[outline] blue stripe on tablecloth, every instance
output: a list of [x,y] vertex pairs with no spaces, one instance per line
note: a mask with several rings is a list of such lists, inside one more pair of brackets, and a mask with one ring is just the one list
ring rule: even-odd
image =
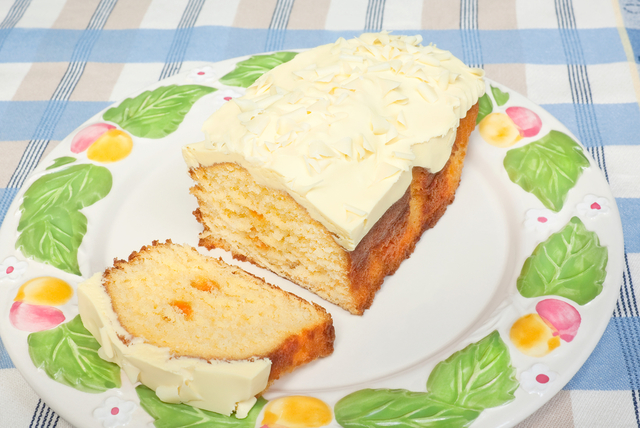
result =
[[[15,368],[15,367],[11,360],[1,339],[0,337],[0,369],[2,369]],[[1,193],[1,188],[0,191]]]
[[[615,324],[617,328],[620,347],[622,352],[627,370],[630,385],[628,389],[630,390],[635,414],[636,424],[640,427],[639,395],[640,385],[640,319],[638,316],[638,307],[629,262],[628,254],[625,247],[623,277],[620,292],[620,296],[616,304],[613,315],[612,321],[616,320]],[[622,219],[624,229],[626,220]],[[636,210],[636,216],[640,214],[640,211]]]
[[478,0],[461,0],[460,5],[460,27],[461,41],[463,54],[461,58],[464,62],[470,66],[479,68],[483,67],[483,58],[478,27]]
[[[631,316],[640,317],[640,313],[638,309],[638,302],[635,293],[636,289],[634,285],[634,281],[640,279],[640,278],[635,278],[635,280],[631,274],[631,271],[629,265],[628,254],[625,250],[624,259],[624,266],[625,268],[623,276],[624,286],[628,289],[627,293],[631,295],[630,299],[632,303],[633,310],[630,314]],[[634,336],[637,338],[639,336]]]
[[66,107],[66,103],[82,75],[88,57],[100,33],[99,29],[103,27],[117,0],[101,0],[93,14],[86,29],[82,33],[72,53],[70,62],[66,71],[48,103],[32,138],[29,142],[17,167],[10,179],[7,187],[14,188],[20,188],[29,173],[34,169],[45,150],[51,137],[52,129],[60,120]]
[[571,94],[575,112],[577,135],[581,142],[588,148],[598,165],[604,171],[608,181],[608,174],[606,170],[606,162],[603,148],[603,139],[597,121],[588,71],[584,55],[584,50],[580,40],[573,9],[573,4],[571,0],[555,0],[556,16],[560,32],[563,49],[567,60],[567,71]]
[[[477,30],[482,61],[486,64],[517,63],[542,64],[566,64],[567,60],[563,47],[560,29],[530,29],[526,30]],[[165,62],[173,40],[176,30],[142,29],[125,30],[100,30],[94,47],[87,57],[88,61],[115,63],[138,62]],[[66,62],[71,60],[73,50],[85,30],[36,29],[15,28],[1,31],[10,31],[0,54],[3,62]],[[264,52],[268,29],[250,29],[214,26],[193,27],[189,44],[184,53],[184,61],[217,61],[236,56]],[[583,51],[584,63],[588,65],[627,61],[617,28],[613,28],[575,30]],[[308,48],[335,41],[339,37],[353,37],[362,31],[285,30],[281,49]],[[432,42],[460,57],[464,57],[462,35],[459,30],[402,30],[395,33],[422,35],[425,43]]]
[[184,60],[184,54],[192,34],[193,28],[204,4],[204,0],[189,0],[189,1],[178,24],[178,28],[175,32],[164,66],[160,74],[159,80],[165,79],[178,73]]
[[16,24],[22,17],[25,11],[30,4],[30,0],[15,0],[4,18],[0,24],[0,29],[13,28]]
[[[61,140],[96,113],[109,106],[111,102],[65,101],[16,101],[4,102],[0,101],[0,141],[22,141],[34,138],[44,138],[54,140]],[[55,103],[59,111],[55,123],[50,117],[43,119],[48,106]],[[43,125],[38,127],[42,120]]]
[[629,389],[631,393],[634,406],[636,420],[636,424],[640,426],[640,415],[638,409],[638,399],[637,392],[640,387],[640,381],[638,373],[639,366],[640,350],[638,344],[638,338],[640,334],[640,320],[636,317],[627,317],[623,318],[611,318],[618,329],[621,347],[623,351],[628,373],[629,383]]
[[294,0],[278,0],[274,9],[265,39],[264,50],[266,52],[281,50],[283,48],[286,31],[290,17],[294,2]]
[[11,188],[0,188],[0,226],[1,226],[5,216],[19,189]]
[[[94,46],[107,19],[110,15],[117,0],[101,0],[94,12],[86,29],[82,31],[72,51],[69,64],[66,71],[52,96],[50,101],[46,102],[43,113],[33,119],[39,120],[23,154],[6,187],[19,190],[28,175],[37,165],[53,135],[54,129],[59,129],[59,125],[63,122],[68,103],[67,101],[81,77],[89,55]],[[0,198],[0,209],[6,210],[14,196],[5,191]],[[11,116],[16,110],[13,105],[7,109],[9,114],[5,116]],[[74,117],[74,128],[83,122],[76,122]],[[3,115],[1,120],[5,121],[9,119]],[[12,128],[16,124],[12,124],[7,128]],[[13,137],[8,140],[15,140]]]
[[47,405],[40,399],[39,399],[33,414],[31,422],[28,428],[52,428],[56,427],[59,421],[60,417]]
[[640,324],[638,316],[638,307],[627,253],[625,251],[624,258],[623,280],[620,291],[620,297],[617,302],[614,311],[612,321],[616,320],[615,324],[617,328],[620,346],[626,366],[629,380],[629,389],[631,393],[636,417],[636,424],[640,427],[640,414],[638,410],[639,399],[638,394],[640,387],[639,367],[640,355]]
[[627,33],[629,37],[630,42],[634,52],[634,59],[636,63],[640,63],[640,29],[627,28]]
[[[606,145],[637,145],[638,139],[638,135],[640,135],[640,109],[637,103],[625,103],[623,104],[593,104],[592,106],[598,126],[602,140],[601,144]],[[593,142],[593,138],[582,139],[577,112],[585,106],[573,104],[542,104],[541,106],[556,118],[564,125],[575,135],[579,138],[581,143],[588,147]]]
[[369,0],[367,6],[365,17],[364,30],[366,32],[379,32],[382,28],[383,24],[384,12],[386,4],[386,0]]
[[[612,318],[609,323],[602,337],[593,352],[579,371],[565,386],[564,390],[628,390],[631,386],[629,365],[620,342],[620,332],[628,330],[637,326],[637,318],[633,320],[629,318]],[[561,348],[567,346],[565,352],[569,352],[570,343],[562,343]],[[577,335],[589,333],[579,331]]]
[[633,283],[634,281],[631,275],[627,253],[624,254],[624,266],[622,282],[620,290],[620,297],[616,304],[613,315],[615,317],[637,317],[639,316],[636,296]]
[[592,157],[603,172],[605,176],[607,183],[609,183],[609,178],[606,159],[605,156],[604,146],[595,146],[593,147],[587,147],[587,151],[591,154]]
[[15,0],[4,19],[0,23],[0,44],[0,51],[5,40],[10,33],[10,31],[23,16],[26,10],[30,4],[30,0]]
[[619,209],[623,227],[624,239],[626,248],[629,253],[640,253],[640,198],[615,198]]

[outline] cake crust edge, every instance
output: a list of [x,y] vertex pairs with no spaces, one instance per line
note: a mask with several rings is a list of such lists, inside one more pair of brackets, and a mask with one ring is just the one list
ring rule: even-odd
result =
[[[293,293],[286,292],[276,285],[271,284],[260,278],[233,265],[229,266],[264,283],[266,287],[284,292],[303,303],[312,305],[315,309],[323,314],[323,321],[312,328],[303,330],[291,335],[278,346],[263,354],[256,354],[251,358],[260,359],[267,358],[272,362],[266,389],[270,387],[272,383],[283,375],[293,371],[298,367],[308,363],[318,358],[326,357],[332,354],[334,349],[335,331],[331,315],[321,306],[313,302],[307,301]],[[155,239],[151,245],[143,245],[140,250],[132,252],[126,260],[114,259],[113,266],[106,269],[102,277],[103,284],[108,293],[108,286],[111,271],[121,269],[122,265],[133,262],[140,258],[153,247],[160,246],[168,246],[174,244],[170,238],[163,243]],[[121,338],[124,344],[127,344],[125,338]],[[119,314],[114,306],[114,313]],[[206,359],[202,357],[194,356],[197,358]],[[196,251],[193,247],[189,249]]]
[[[342,257],[347,263],[348,286],[353,300],[340,306],[355,315],[361,315],[372,305],[375,295],[382,285],[386,277],[395,273],[403,261],[409,258],[425,231],[435,226],[455,197],[455,193],[459,185],[470,135],[475,128],[479,106],[478,102],[468,110],[465,117],[460,121],[450,157],[443,169],[434,174],[421,167],[414,167],[412,171],[412,181],[404,195],[390,207],[352,252],[347,250],[334,243],[341,249]],[[236,251],[223,239],[218,239],[204,232],[210,231],[198,207],[193,213],[196,219],[205,228],[200,235],[199,245],[208,249],[220,248],[231,253],[234,259],[249,262],[259,267],[267,268],[249,256]],[[197,181],[192,167],[189,174]],[[304,287],[313,291],[310,287],[300,284]],[[293,280],[283,275],[279,275],[286,279]]]
[[474,130],[479,107],[476,103],[460,122],[450,158],[441,171],[433,174],[424,168],[414,166],[412,181],[404,195],[390,207],[376,224],[350,254],[350,267],[349,274],[353,292],[357,297],[357,313],[361,314],[371,306],[376,293],[380,288],[386,277],[395,273],[403,261],[409,258],[425,231],[435,226],[455,197],[455,193],[459,185],[470,134]]

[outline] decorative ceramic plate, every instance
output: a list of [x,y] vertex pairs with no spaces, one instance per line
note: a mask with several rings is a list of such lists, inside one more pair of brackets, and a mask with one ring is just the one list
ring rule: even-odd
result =
[[244,420],[223,416],[186,406],[162,403],[147,387],[131,384],[118,367],[97,357],[98,344],[79,321],[75,288],[84,279],[155,240],[197,245],[200,226],[191,214],[197,203],[188,190],[191,183],[181,156],[182,145],[202,140],[201,125],[214,110],[238,95],[265,71],[292,58],[296,53],[284,52],[218,62],[172,77],[96,115],[59,144],[30,177],[9,210],[0,233],[0,333],[14,363],[38,394],[64,418],[77,427],[151,426],[312,427],[322,426],[377,427],[399,424],[417,427],[494,427],[514,425],[540,407],[570,380],[593,350],[608,323],[621,284],[623,252],[622,229],[615,201],[600,170],[571,133],[549,114],[520,95],[496,83],[487,81],[487,93],[480,101],[479,125],[472,134],[462,179],[455,201],[435,228],[425,233],[411,258],[384,285],[364,317],[353,316],[277,276],[249,264],[234,262],[226,252],[210,252],[324,307],[333,315],[336,333],[335,352],[278,380]]

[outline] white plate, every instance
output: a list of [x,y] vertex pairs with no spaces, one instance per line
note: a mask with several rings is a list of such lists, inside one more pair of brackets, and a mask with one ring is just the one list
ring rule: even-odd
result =
[[[569,131],[552,116],[520,95],[493,82],[487,82],[488,93],[491,85],[509,93],[509,100],[501,107],[493,100],[493,112],[503,112],[510,106],[526,107],[542,119],[542,127],[537,135],[520,140],[511,148],[498,148],[486,143],[477,130],[472,134],[461,183],[454,202],[434,229],[425,232],[414,253],[392,277],[388,277],[370,309],[361,317],[353,316],[277,276],[246,263],[235,262],[224,251],[211,252],[283,288],[324,306],[333,316],[336,333],[335,353],[312,363],[277,381],[265,396],[269,400],[281,396],[308,395],[319,398],[332,408],[340,398],[364,388],[385,388],[424,392],[431,369],[455,352],[497,330],[505,344],[518,380],[537,363],[543,363],[553,379],[543,391],[528,392],[521,386],[516,389],[514,401],[482,411],[472,427],[512,426],[542,406],[572,378],[593,350],[606,327],[617,298],[622,275],[623,240],[620,219],[614,199],[601,172],[584,149],[590,163],[571,190],[557,216],[538,231],[524,227],[528,210],[544,210],[542,202],[510,180],[502,162],[508,150],[525,146],[555,130],[570,135]],[[161,139],[133,137],[134,147],[128,158],[106,165],[113,177],[113,187],[106,197],[81,211],[88,217],[88,228],[77,257],[84,278],[111,265],[113,258],[125,258],[132,252],[156,239],[196,245],[200,226],[191,214],[197,203],[188,192],[191,182],[180,154],[181,145],[202,140],[201,124],[226,97],[242,93],[242,88],[227,89],[216,79],[197,83],[198,73],[191,70],[161,82],[150,89],[171,84],[204,84],[222,89],[198,99],[176,131]],[[102,111],[61,142],[31,175],[9,209],[0,232],[0,263],[12,256],[28,263],[27,269],[18,279],[0,278],[0,332],[14,364],[40,396],[64,418],[77,427],[99,427],[103,425],[92,413],[113,396],[136,403],[129,426],[145,426],[154,420],[136,404],[140,402],[131,383],[123,376],[123,387],[96,394],[85,393],[54,381],[32,364],[27,344],[28,332],[19,330],[9,321],[10,309],[20,285],[32,278],[48,275],[63,279],[75,287],[83,278],[23,256],[15,247],[22,195],[39,177],[68,167],[44,171],[58,158],[68,155],[78,159],[71,165],[90,162],[84,153],[71,153],[70,142],[76,133],[92,123],[103,122]],[[515,288],[523,263],[538,244],[561,229],[576,215],[608,250],[607,274],[601,294],[582,306],[560,296],[525,298]],[[579,311],[582,321],[575,339],[542,357],[526,356],[511,342],[509,333],[514,322],[526,314],[536,313],[535,304],[550,297],[569,303]],[[603,197],[610,211],[591,218],[577,209],[587,195]],[[216,76],[224,76],[244,57],[209,65]],[[75,294],[70,302],[58,307],[69,322],[77,313]]]

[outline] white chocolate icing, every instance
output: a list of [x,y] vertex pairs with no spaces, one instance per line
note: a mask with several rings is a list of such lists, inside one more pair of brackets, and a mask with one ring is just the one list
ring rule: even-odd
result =
[[259,359],[252,361],[229,361],[207,360],[189,357],[174,357],[167,348],[161,348],[145,342],[142,338],[134,337],[124,329],[112,307],[111,300],[102,283],[102,274],[98,273],[79,285],[77,292],[80,316],[84,325],[98,341],[101,346],[99,354],[104,360],[116,363],[123,369],[132,383],[140,382],[156,391],[157,396],[163,401],[171,403],[184,403],[200,408],[227,415],[235,411],[238,418],[245,417],[256,400],[255,396],[266,388],[272,362],[268,359]]
[[299,54],[291,60],[266,73],[247,89],[246,94],[227,103],[210,117],[203,126],[206,141],[183,147],[183,157],[190,168],[224,162],[235,162],[247,169],[260,184],[286,191],[335,236],[336,241],[351,252],[388,208],[404,194],[412,180],[412,167],[421,166],[432,172],[440,171],[448,160],[460,120],[484,92],[483,70],[469,68],[448,52],[431,45],[421,46],[421,36],[395,36],[384,33],[365,34],[351,40],[342,39]]

